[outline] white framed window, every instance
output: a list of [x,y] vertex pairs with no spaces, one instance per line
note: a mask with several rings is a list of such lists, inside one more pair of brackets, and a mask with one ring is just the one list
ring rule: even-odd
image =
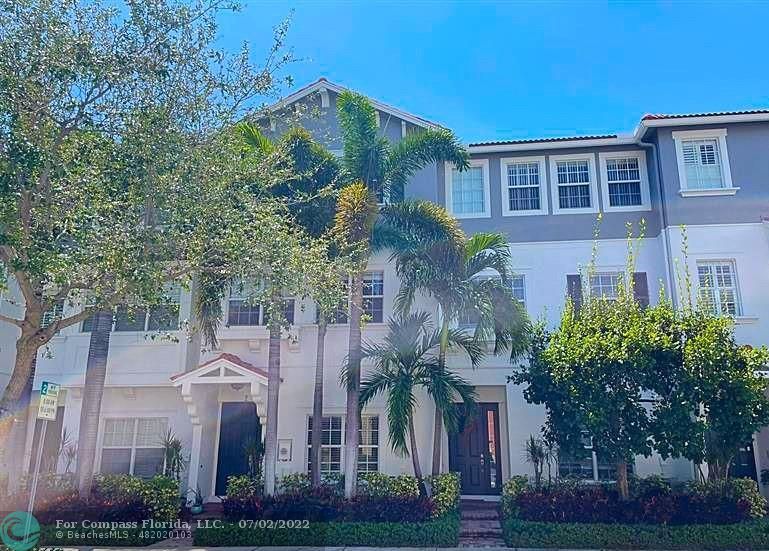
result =
[[740,188],[733,187],[726,140],[727,133],[726,129],[715,129],[713,130],[679,131],[671,132],[675,144],[680,186],[679,193],[683,196],[732,195]]
[[363,276],[363,301],[364,315],[367,316],[369,322],[374,323],[383,323],[384,319],[384,273],[380,271],[374,271],[370,272],[365,272]]
[[[616,462],[602,458],[594,449],[592,439],[587,434],[582,438],[585,441],[584,448],[588,453],[580,457],[569,457],[568,455],[558,454],[558,475],[562,478],[568,478],[596,482],[611,482],[616,480]],[[631,462],[627,464],[628,475],[632,475],[634,471],[634,466]]]
[[699,287],[699,298],[702,305],[710,311],[717,315],[740,316],[742,312],[735,265],[733,260],[723,260],[721,261],[702,261],[697,263],[697,271]]
[[[112,327],[113,332],[172,331],[179,330],[179,319],[181,292],[181,285],[174,283],[170,283],[165,286],[162,303],[150,307],[121,305],[116,308]],[[93,329],[94,317],[89,317],[81,323],[81,332],[91,332]],[[86,298],[86,306],[93,306],[94,302],[93,298]]]
[[482,218],[491,216],[489,182],[489,161],[484,159],[470,161],[469,169],[460,172],[450,163],[446,163],[446,205],[449,212],[457,218]]
[[[258,288],[255,283],[237,281],[230,286],[229,297],[227,303],[227,327],[266,326],[269,321],[269,312],[255,299]],[[290,324],[294,324],[295,298],[284,298],[284,305],[283,314],[286,321]]]
[[[345,427],[346,419],[344,415],[323,416],[322,427],[320,457],[322,474],[342,473]],[[379,470],[379,417],[375,415],[369,415],[363,414],[361,418],[361,424],[359,430],[358,472],[374,472]],[[311,471],[311,459],[312,419],[310,415],[307,426],[307,471]]]
[[521,305],[525,310],[526,306],[526,294],[525,275],[521,274],[513,274],[511,277],[511,284],[512,294],[515,299],[518,300]]
[[507,216],[547,214],[548,206],[545,157],[523,157],[505,158],[500,160],[501,177],[502,215]]
[[598,272],[589,275],[589,292],[592,297],[603,298],[611,300],[616,300],[619,296],[619,290],[623,280],[623,272]]
[[595,213],[599,211],[594,154],[582,155],[558,155],[550,156],[551,189],[553,209],[554,214],[581,213]]
[[646,164],[646,155],[644,151],[625,151],[622,152],[599,153],[599,160],[602,183],[601,188],[603,203],[604,211],[628,211],[647,210],[651,208],[647,168]]
[[163,442],[168,430],[168,419],[163,417],[142,417],[138,418],[106,418],[103,425],[100,462],[100,474],[129,474],[144,478],[150,478],[163,472],[165,457]]

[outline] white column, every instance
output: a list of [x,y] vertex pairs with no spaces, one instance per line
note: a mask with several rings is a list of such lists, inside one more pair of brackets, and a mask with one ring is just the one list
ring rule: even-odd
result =
[[198,477],[200,469],[200,460],[202,433],[202,425],[198,423],[192,425],[192,435],[191,454],[189,466],[188,481],[188,491],[196,492],[198,486]]

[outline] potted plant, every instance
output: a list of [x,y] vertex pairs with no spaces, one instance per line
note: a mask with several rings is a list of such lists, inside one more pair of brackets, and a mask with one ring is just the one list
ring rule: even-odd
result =
[[198,486],[194,491],[190,489],[188,493],[192,493],[193,497],[192,502],[190,506],[190,510],[191,514],[196,515],[202,513],[203,509],[203,499],[202,494]]

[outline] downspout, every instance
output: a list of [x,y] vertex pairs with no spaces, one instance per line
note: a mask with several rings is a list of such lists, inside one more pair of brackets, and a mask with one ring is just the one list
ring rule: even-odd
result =
[[669,226],[668,221],[664,188],[663,174],[659,152],[657,144],[650,142],[644,142],[641,138],[636,143],[641,147],[650,149],[655,160],[655,168],[661,204],[661,220],[662,224],[661,233],[663,241],[663,253],[666,266],[666,285],[669,294],[674,305],[677,305],[676,288],[673,284],[675,280],[675,275],[673,270],[672,253],[669,236],[667,230]]

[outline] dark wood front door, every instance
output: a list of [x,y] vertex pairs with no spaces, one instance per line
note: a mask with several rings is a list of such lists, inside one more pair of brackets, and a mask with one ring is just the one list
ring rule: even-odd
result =
[[757,472],[754,452],[753,443],[749,442],[745,446],[741,447],[731,466],[729,476],[735,478],[752,478],[758,482]]
[[226,402],[221,404],[221,414],[215,494],[221,496],[226,494],[227,478],[248,473],[248,460],[246,449],[249,444],[261,439],[261,427],[257,416],[255,403],[251,402]]
[[449,469],[461,475],[462,494],[499,494],[501,490],[501,466],[499,418],[498,403],[480,403],[472,417],[465,416],[462,406],[458,406],[463,420],[461,433],[449,434]]

